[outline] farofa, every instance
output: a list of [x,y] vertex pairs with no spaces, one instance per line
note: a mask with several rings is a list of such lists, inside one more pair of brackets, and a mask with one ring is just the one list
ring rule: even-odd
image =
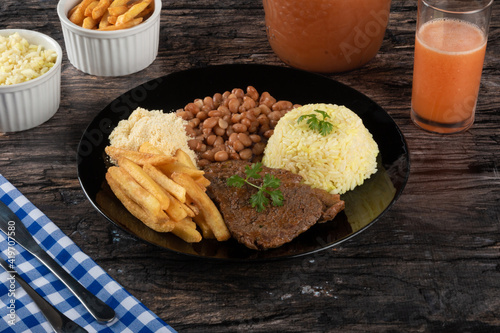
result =
[[148,110],[140,107],[132,112],[128,119],[120,121],[109,137],[111,146],[121,148],[137,151],[143,143],[148,142],[159,149],[165,154],[170,156],[174,156],[177,149],[181,149],[188,154],[195,165],[197,165],[197,159],[195,154],[189,147],[187,142],[190,138],[187,135],[185,129],[187,122],[173,113],[164,113],[160,110]]
[[[376,158],[379,152],[378,147],[372,136],[363,124],[361,118],[344,106],[340,106],[332,104],[309,104],[289,111],[278,123],[268,143],[264,153],[263,162],[268,167],[285,169],[300,175],[304,178],[304,182],[310,186],[323,189],[333,194],[342,194],[362,184],[368,178],[377,171],[377,165]],[[323,136],[316,132],[309,129],[305,121],[298,123],[298,118],[302,115],[315,113],[314,110],[323,110],[331,117],[327,120],[333,124],[333,131],[328,136]]]

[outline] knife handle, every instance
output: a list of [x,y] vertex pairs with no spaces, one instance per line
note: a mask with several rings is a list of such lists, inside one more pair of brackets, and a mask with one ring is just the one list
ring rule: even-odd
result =
[[[39,260],[55,275],[60,279],[63,283],[80,301],[89,312],[98,322],[107,323],[113,320],[115,316],[114,310],[86,289],[68,273],[51,257],[43,250],[33,237],[21,220],[4,203],[0,201],[0,229],[9,237],[15,240],[17,244],[24,248]],[[9,228],[11,222],[14,222],[12,232]]]
[[14,273],[16,280],[19,284],[37,305],[56,333],[83,333],[88,332],[77,324],[68,318],[63,314],[51,305],[44,299],[25,281],[16,273]]

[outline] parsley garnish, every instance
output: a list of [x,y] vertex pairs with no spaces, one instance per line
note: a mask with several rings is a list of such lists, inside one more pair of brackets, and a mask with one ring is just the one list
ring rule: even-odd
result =
[[323,136],[330,134],[333,129],[333,125],[325,119],[330,118],[330,116],[324,111],[315,109],[314,111],[320,113],[322,116],[322,120],[318,119],[316,114],[312,114],[302,115],[298,118],[297,122],[299,123],[303,120],[307,118],[307,123],[310,129],[317,131]]
[[250,199],[251,206],[255,208],[259,212],[264,211],[266,206],[269,205],[270,199],[265,195],[267,194],[271,199],[273,206],[283,206],[283,195],[281,191],[277,189],[280,185],[280,180],[273,175],[265,174],[263,179],[262,186],[259,186],[249,182],[249,178],[258,179],[263,178],[260,174],[262,171],[262,163],[258,162],[253,164],[250,166],[245,166],[246,179],[238,175],[233,175],[227,179],[227,184],[230,186],[234,186],[240,188],[245,184],[247,184],[258,189],[258,192],[252,195]]

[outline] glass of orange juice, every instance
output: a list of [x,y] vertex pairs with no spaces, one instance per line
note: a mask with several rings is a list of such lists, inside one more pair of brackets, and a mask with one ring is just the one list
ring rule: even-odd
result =
[[473,124],[487,42],[489,25],[493,0],[419,0],[418,5],[417,23],[415,43],[411,113],[411,118],[416,125],[430,132],[448,134],[465,131]]
[[313,72],[329,73],[349,71],[365,64],[377,54],[381,46],[389,19],[391,0],[263,0],[267,34],[269,42],[274,52],[284,62],[290,66]]

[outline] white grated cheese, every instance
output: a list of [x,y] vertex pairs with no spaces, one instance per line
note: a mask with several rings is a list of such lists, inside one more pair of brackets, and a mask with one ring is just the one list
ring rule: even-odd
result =
[[37,78],[50,70],[56,64],[57,54],[56,50],[45,49],[41,46],[31,44],[16,32],[8,37],[0,36],[0,86],[5,85],[12,85],[28,81]]

